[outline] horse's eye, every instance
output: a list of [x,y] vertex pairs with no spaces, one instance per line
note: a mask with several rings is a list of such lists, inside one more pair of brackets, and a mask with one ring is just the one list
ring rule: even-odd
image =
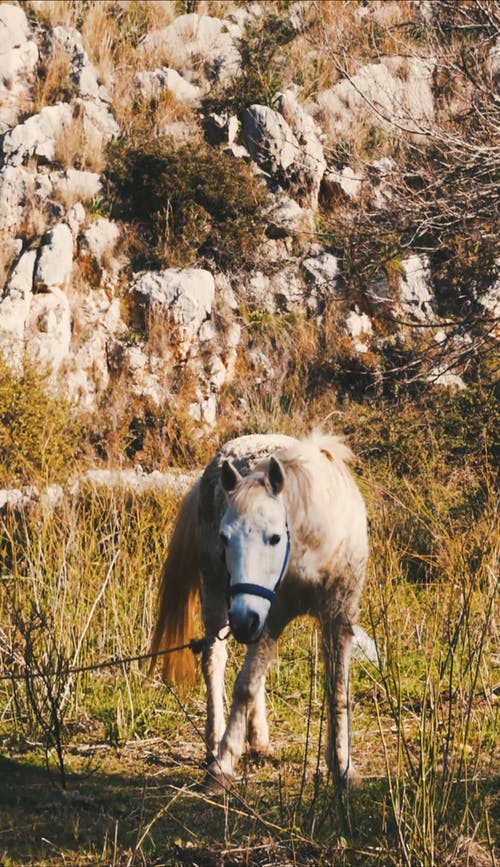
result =
[[228,538],[225,534],[221,532],[220,535],[220,539],[223,545],[226,546],[228,542]]
[[276,546],[280,541],[281,536],[277,534],[273,534],[269,539],[269,544],[273,546]]

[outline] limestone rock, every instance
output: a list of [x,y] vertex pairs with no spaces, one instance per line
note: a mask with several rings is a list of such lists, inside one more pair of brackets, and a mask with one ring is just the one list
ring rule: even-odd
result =
[[193,419],[202,423],[210,429],[215,426],[217,415],[217,400],[215,395],[210,392],[206,394],[200,389],[198,389],[197,397],[197,401],[190,404],[188,410],[189,414]]
[[23,101],[27,96],[27,87],[26,78],[34,69],[38,59],[38,49],[36,43],[30,38],[31,34],[27,17],[21,6],[3,2],[0,6],[0,134],[16,124],[20,109]]
[[371,123],[383,128],[389,128],[393,122],[406,130],[417,134],[427,127],[434,114],[432,86],[433,61],[417,57],[407,58],[384,58],[382,63],[365,65],[350,79],[342,79],[333,88],[320,92],[313,108],[313,114],[320,119],[323,127],[329,131],[330,137],[347,136],[355,120],[364,120],[368,115]]
[[70,352],[71,334],[71,315],[69,301],[66,295],[59,289],[53,288],[49,293],[37,294],[32,297],[28,324],[29,336],[28,349],[31,359],[43,368],[56,373],[64,362],[68,360]]
[[253,104],[245,111],[242,128],[242,138],[252,157],[262,169],[277,180],[280,185],[292,188],[294,196],[305,200],[314,207],[317,203],[319,188],[326,166],[322,145],[317,137],[315,124],[298,103],[291,90],[278,95],[276,104],[280,111],[261,105]]
[[277,239],[281,238],[292,237],[302,232],[307,232],[312,233],[314,229],[314,214],[312,210],[303,208],[293,199],[284,193],[276,196],[276,200],[267,215],[268,223],[266,230],[266,234],[271,238]]
[[200,88],[192,84],[188,81],[175,70],[167,67],[164,67],[153,71],[148,71],[140,72],[135,75],[134,81],[141,96],[145,99],[157,98],[163,91],[167,90],[173,94],[177,100],[184,101],[193,101],[200,97],[202,92]]
[[363,338],[370,335],[373,330],[371,321],[368,315],[360,311],[356,304],[349,312],[346,318],[346,330],[353,340],[354,347],[358,353],[365,353],[368,348]]
[[33,176],[22,167],[7,165],[0,170],[0,231],[13,232],[19,225],[24,215],[28,197],[34,187]]
[[108,141],[116,137],[120,134],[120,130],[119,126],[113,117],[108,107],[104,102],[97,100],[81,99],[77,99],[74,104],[79,107],[83,117],[83,126],[86,137],[93,145],[96,150],[100,148]]
[[93,198],[101,191],[102,187],[101,179],[99,174],[95,172],[73,169],[69,168],[64,171],[50,172],[49,179],[52,186],[52,192],[65,202],[86,201]]
[[86,246],[91,255],[99,265],[103,265],[103,262],[106,256],[110,258],[118,241],[120,235],[120,231],[119,227],[116,223],[105,218],[97,218],[91,222],[89,226],[85,231],[83,237]]
[[22,366],[24,349],[25,331],[29,317],[32,295],[33,276],[37,251],[29,250],[22,253],[14,267],[5,287],[3,295],[0,299],[0,346],[5,357],[15,370],[22,371]]
[[275,310],[276,309],[283,312],[292,310],[297,308],[304,302],[305,288],[303,283],[299,278],[295,265],[286,265],[274,274],[271,279],[271,288]]
[[57,140],[71,124],[73,117],[72,108],[64,102],[53,106],[46,106],[37,114],[31,116],[23,123],[18,125],[6,133],[3,140],[3,152],[5,162],[10,165],[19,166],[32,155],[51,163],[55,158]]
[[69,26],[55,26],[48,35],[48,49],[53,52],[55,48],[61,48],[70,56],[72,77],[78,89],[79,95],[85,98],[98,99],[109,101],[109,94],[106,88],[100,85],[97,71],[91,62],[84,48],[81,35],[76,28]]
[[158,52],[171,65],[189,74],[193,66],[193,58],[202,61],[204,75],[208,81],[216,80],[222,83],[230,82],[240,69],[241,59],[236,40],[242,35],[242,26],[210,16],[188,13],[177,17],[167,27],[149,33],[140,46],[144,53]]
[[55,225],[47,234],[42,244],[35,272],[35,286],[38,291],[55,288],[63,288],[68,285],[71,277],[73,262],[73,236],[68,225],[62,222]]
[[294,168],[294,182],[304,188],[304,192],[313,206],[317,205],[318,194],[321,181],[326,169],[326,161],[321,143],[318,137],[315,123],[298,102],[292,90],[287,90],[276,97],[276,105],[277,109],[285,119],[296,137],[300,147],[300,158]]
[[285,181],[294,162],[300,155],[300,145],[290,127],[281,114],[267,106],[253,104],[246,110],[243,118],[242,135],[248,149],[253,159],[269,174]]
[[148,272],[138,277],[131,286],[131,291],[141,299],[148,308],[162,309],[171,313],[173,320],[180,328],[182,336],[187,343],[194,340],[203,322],[210,316],[214,299],[215,289],[214,279],[211,273],[203,269],[189,268],[170,268],[162,271]]
[[316,288],[323,290],[331,291],[334,287],[339,274],[339,270],[338,259],[332,254],[325,251],[315,256],[306,258],[302,263],[302,267],[306,274],[306,278],[311,282],[315,284]]
[[79,300],[73,311],[74,329],[79,335],[78,341],[72,340],[72,350],[65,381],[69,397],[83,409],[95,412],[100,397],[109,385],[110,375],[108,360],[109,347],[116,335],[122,335],[127,329],[121,318],[119,297],[110,299],[103,289],[95,289]]
[[82,203],[77,201],[66,213],[65,221],[71,231],[74,240],[76,240],[80,230],[80,228],[86,219],[86,213]]
[[399,300],[403,314],[420,322],[430,322],[435,319],[432,305],[434,300],[429,262],[428,257],[424,256],[413,255],[402,261],[402,274],[399,289]]
[[274,312],[274,303],[271,291],[271,282],[269,277],[261,271],[255,271],[248,280],[247,293],[255,306],[262,310],[269,312]]
[[357,199],[360,193],[362,184],[364,179],[360,172],[355,172],[350,166],[346,166],[339,171],[333,170],[327,171],[323,177],[322,181],[323,189],[326,189],[326,196],[331,195],[334,190],[338,189],[346,196],[350,199]]

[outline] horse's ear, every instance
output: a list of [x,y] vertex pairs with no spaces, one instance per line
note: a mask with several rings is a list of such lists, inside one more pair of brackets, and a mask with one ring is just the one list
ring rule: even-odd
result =
[[241,479],[241,475],[233,464],[229,460],[225,460],[221,469],[221,480],[223,488],[227,493],[232,493],[235,489],[239,480]]
[[283,488],[285,481],[285,472],[282,465],[278,459],[272,456],[270,457],[267,479],[271,490],[274,495],[279,494]]

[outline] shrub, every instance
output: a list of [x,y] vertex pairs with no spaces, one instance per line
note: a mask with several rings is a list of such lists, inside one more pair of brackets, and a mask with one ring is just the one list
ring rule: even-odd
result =
[[168,138],[153,141],[117,142],[109,145],[107,175],[110,183],[114,217],[126,219],[137,225],[143,240],[142,261],[137,253],[134,266],[164,267],[188,265],[201,260],[223,267],[250,264],[264,229],[263,211],[267,203],[267,193],[245,164],[201,142],[178,146]]
[[53,397],[47,387],[47,379],[27,364],[21,377],[15,374],[0,355],[0,484],[6,486],[36,481],[38,477],[45,482],[64,481],[75,467],[81,443],[81,427],[74,417],[69,404],[60,397]]
[[283,90],[286,85],[284,78],[288,67],[288,63],[285,49],[294,39],[296,32],[288,21],[272,13],[265,11],[263,15],[247,24],[245,32],[239,46],[242,59],[241,71],[228,86],[206,98],[204,105],[206,110],[219,112],[224,111],[241,117],[247,107],[254,103],[272,106],[272,102],[277,92]]

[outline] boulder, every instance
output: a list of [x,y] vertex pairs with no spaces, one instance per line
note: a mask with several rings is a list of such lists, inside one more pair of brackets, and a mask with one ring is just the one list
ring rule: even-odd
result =
[[65,377],[65,387],[68,398],[82,410],[91,412],[97,410],[99,398],[108,386],[110,379],[107,357],[107,339],[104,330],[96,328],[95,333],[72,353]]
[[84,99],[77,99],[74,104],[78,106],[82,114],[83,122],[83,127],[86,138],[91,142],[96,150],[103,147],[104,143],[116,137],[120,134],[120,128],[111,113],[107,105],[103,101]]
[[370,336],[373,330],[371,321],[368,315],[360,311],[356,304],[349,312],[346,318],[346,329],[348,333],[352,338],[355,350],[360,353],[365,353],[368,348],[362,337]]
[[329,131],[330,137],[348,136],[356,120],[365,123],[369,117],[369,123],[387,129],[393,124],[403,127],[406,131],[417,134],[426,129],[434,114],[432,79],[435,64],[433,59],[388,57],[382,63],[365,65],[349,79],[341,79],[333,88],[320,92],[312,109],[313,115],[319,118],[323,127]]
[[332,195],[338,190],[350,199],[357,199],[360,193],[363,181],[364,181],[363,175],[359,172],[355,172],[350,166],[346,166],[339,171],[333,169],[326,172],[323,177],[322,182],[322,188],[327,198]]
[[312,206],[316,207],[317,203],[320,184],[326,168],[326,161],[322,145],[318,137],[315,123],[298,102],[294,93],[289,89],[277,95],[275,102],[277,108],[292,130],[299,144],[301,153],[294,170],[294,181],[304,188]]
[[241,56],[237,46],[237,40],[243,33],[243,28],[239,24],[196,13],[188,13],[175,18],[173,22],[165,28],[153,31],[146,36],[140,47],[144,54],[160,54],[162,59],[168,60],[169,64],[188,74],[192,71],[194,57],[199,67],[201,61],[205,78],[209,81],[230,82],[239,71],[241,63]]
[[78,299],[78,303],[73,312],[75,337],[72,342],[71,355],[65,379],[68,396],[83,409],[94,412],[98,405],[99,399],[108,386],[110,379],[110,371],[108,361],[108,354],[115,336],[123,334],[127,329],[121,318],[120,303],[119,298],[109,299],[105,289],[94,289],[86,295]]
[[427,256],[413,255],[402,261],[402,273],[399,285],[399,302],[403,315],[421,322],[432,322],[435,318],[432,304],[434,300],[429,260]]
[[211,392],[206,393],[202,390],[198,388],[196,393],[197,401],[190,404],[188,408],[189,415],[195,420],[203,424],[206,428],[211,429],[215,426],[217,415],[217,397]]
[[317,204],[319,188],[326,166],[322,145],[317,137],[315,123],[304,111],[290,90],[278,95],[276,103],[279,112],[264,105],[253,104],[244,112],[242,128],[242,138],[251,156],[263,170],[273,177],[282,186],[290,188],[294,196],[304,200],[314,208]]
[[84,98],[109,101],[110,97],[106,88],[100,85],[97,70],[90,61],[87,53],[84,48],[81,35],[76,28],[69,26],[56,26],[48,33],[48,51],[53,51],[57,48],[63,49],[70,58],[72,78],[78,90],[79,95]]
[[71,313],[68,297],[60,290],[54,287],[49,293],[37,294],[32,297],[28,324],[29,336],[27,347],[31,359],[43,368],[56,373],[64,362],[69,359],[71,338]]
[[38,58],[38,49],[35,41],[30,38],[31,34],[27,17],[21,6],[3,2],[0,6],[0,135],[16,124],[24,99],[28,97],[26,77],[35,69]]
[[163,91],[168,91],[174,95],[177,100],[184,101],[190,101],[197,100],[201,95],[201,89],[188,81],[175,70],[167,67],[165,67],[152,71],[146,71],[137,73],[134,78],[134,82],[141,97],[145,99],[158,98]]
[[103,266],[105,258],[110,259],[120,236],[120,230],[118,224],[105,218],[98,218],[93,220],[83,234],[83,241],[89,252],[99,266]]
[[46,106],[37,114],[31,116],[23,123],[16,126],[5,134],[2,145],[5,163],[18,167],[32,155],[51,163],[55,158],[57,140],[71,124],[73,117],[71,106],[63,102],[53,106]]
[[303,260],[302,267],[305,272],[307,281],[314,283],[317,289],[330,291],[335,287],[337,279],[339,275],[339,267],[337,257],[330,253],[324,251],[315,256],[309,257]]
[[74,240],[76,240],[82,225],[86,220],[86,214],[84,206],[81,202],[77,202],[66,212],[65,221],[71,231]]
[[303,282],[298,276],[295,264],[290,265],[286,265],[278,270],[271,278],[271,289],[275,308],[280,311],[289,311],[298,307],[304,303],[305,290]]
[[284,193],[277,195],[275,201],[267,215],[268,224],[266,228],[266,233],[270,238],[277,239],[292,237],[302,232],[312,233],[314,230],[314,214],[312,210],[303,208],[292,198]]
[[66,287],[70,281],[73,263],[73,236],[71,230],[67,224],[62,222],[55,225],[46,235],[42,243],[35,273],[34,283],[37,291],[44,291],[49,289]]
[[22,367],[24,350],[25,332],[29,317],[32,297],[32,288],[36,254],[36,250],[29,250],[22,253],[14,267],[7,282],[0,300],[0,349],[13,368],[20,371]]
[[247,291],[246,293],[252,301],[254,306],[264,311],[273,312],[275,308],[271,290],[271,282],[269,277],[261,271],[255,271],[248,280]]
[[6,165],[0,171],[0,231],[14,233],[21,222],[25,213],[28,197],[34,187],[33,176],[23,168],[19,166]]
[[215,285],[213,275],[206,270],[193,268],[171,268],[161,271],[147,272],[138,277],[131,286],[131,290],[148,308],[168,312],[172,317],[174,323],[179,326],[185,351],[196,337],[203,322],[210,317],[215,293]]
[[102,189],[102,185],[100,175],[95,172],[73,169],[71,168],[64,171],[52,172],[49,173],[49,179],[52,186],[52,194],[55,195],[65,203],[74,203],[78,201],[87,201],[100,193]]
[[291,174],[291,168],[300,156],[300,148],[299,143],[288,124],[280,113],[267,106],[252,104],[244,113],[242,129],[242,137],[251,156],[264,170],[272,176],[276,176],[279,181],[286,183]]

